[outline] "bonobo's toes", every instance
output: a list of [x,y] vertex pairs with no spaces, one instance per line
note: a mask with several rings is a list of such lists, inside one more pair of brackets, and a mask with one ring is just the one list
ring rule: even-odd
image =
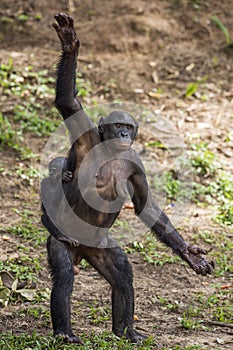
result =
[[136,331],[137,330],[131,329],[127,329],[126,333],[125,331],[119,332],[119,329],[118,331],[114,331],[115,335],[119,336],[120,337],[125,337],[131,341],[133,343],[137,343],[142,342],[148,338],[148,336],[143,335]]
[[148,337],[139,333],[139,332],[134,331],[134,333],[131,337],[130,339],[132,343],[137,343],[145,341]]
[[70,335],[62,333],[59,333],[55,336],[60,337],[61,337],[65,343],[76,344],[84,345],[84,343],[80,338],[73,335]]

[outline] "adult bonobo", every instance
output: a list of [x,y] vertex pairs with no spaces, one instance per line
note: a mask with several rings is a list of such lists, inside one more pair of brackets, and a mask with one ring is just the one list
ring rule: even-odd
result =
[[[54,209],[56,215],[50,214],[51,226],[48,219],[45,225],[50,233],[47,246],[49,259],[53,280],[53,286],[51,296],[51,312],[54,334],[63,336],[70,342],[81,343],[80,339],[73,334],[71,326],[70,313],[70,298],[72,291],[74,276],[73,265],[77,266],[84,257],[112,286],[112,328],[114,333],[119,336],[125,336],[133,342],[141,341],[146,338],[133,328],[134,302],[134,292],[132,282],[132,269],[126,255],[113,239],[109,237],[107,232],[116,219],[124,202],[125,197],[129,194],[134,204],[135,212],[159,239],[190,265],[196,273],[204,275],[211,274],[215,263],[206,261],[201,255],[207,253],[202,249],[191,246],[185,241],[172,225],[168,218],[158,207],[151,197],[143,167],[138,155],[130,148],[136,136],[138,125],[129,114],[121,111],[115,111],[105,118],[101,118],[98,129],[84,112],[75,92],[76,66],[79,48],[79,41],[76,35],[72,18],[64,14],[59,14],[54,17],[57,22],[53,24],[61,43],[62,53],[58,68],[58,72],[56,88],[56,106],[62,115],[69,130],[72,142],[72,146],[68,156],[67,171],[72,171],[73,177],[70,182],[63,182],[62,187],[70,210],[61,202]],[[81,224],[75,224],[74,213]],[[70,237],[67,241],[62,239],[61,235]],[[43,215],[47,215],[45,206]]]

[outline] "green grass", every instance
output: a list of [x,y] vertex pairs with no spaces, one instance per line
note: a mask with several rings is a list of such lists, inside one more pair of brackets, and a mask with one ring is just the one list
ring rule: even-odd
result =
[[37,258],[33,257],[33,258],[27,255],[24,255],[19,253],[19,257],[13,259],[9,258],[9,259],[2,262],[0,262],[0,271],[6,271],[10,273],[16,278],[20,281],[37,281],[37,275],[41,269],[40,261],[39,257]]
[[136,346],[132,344],[126,340],[118,338],[109,332],[106,331],[101,334],[91,334],[88,338],[86,335],[82,335],[82,339],[86,345],[77,347],[77,345],[65,344],[62,339],[49,336],[46,337],[38,334],[39,333],[26,334],[22,334],[18,336],[11,333],[5,333],[1,335],[0,344],[1,349],[4,350],[14,349],[21,350],[29,349],[38,350],[47,350],[70,349],[91,350],[96,349],[107,350],[111,349],[120,350],[129,350],[133,349],[144,350],[149,350],[155,347],[154,339],[151,337],[143,343],[143,345]]
[[15,224],[12,225],[7,228],[7,232],[16,236],[20,238],[24,241],[29,243],[30,242],[32,248],[36,249],[40,246],[45,244],[47,237],[47,233],[40,223],[39,225],[39,219],[40,215],[39,212],[34,212],[27,209],[23,210],[21,212],[17,210],[19,209],[15,209],[15,212],[19,214],[21,216],[21,220],[19,223]]
[[134,241],[133,243],[126,247],[126,250],[129,254],[134,252],[135,251],[139,252],[140,254],[143,258],[143,260],[153,265],[161,266],[165,264],[170,264],[176,262],[180,262],[180,260],[177,256],[173,255],[171,251],[159,242],[156,239],[153,235],[154,234],[147,233],[141,241]]
[[[85,350],[91,350],[95,349],[104,350],[148,350],[157,349],[156,343],[151,337],[142,344],[138,345],[132,344],[125,340],[116,337],[111,333],[106,331],[100,334],[92,334],[88,337],[84,334],[82,335],[82,339],[86,345],[79,345],[65,344],[62,340],[58,338],[54,338],[50,336],[44,336],[36,333],[28,334],[14,335],[14,333],[5,333],[1,334],[0,344],[1,350],[23,350],[27,349],[40,350],[72,350],[76,349]],[[175,345],[167,347],[160,347],[161,350],[207,350],[208,348],[204,346],[197,344],[192,345]],[[219,350],[220,348],[216,346],[215,350]]]
[[111,311],[109,307],[107,305],[106,307],[89,305],[89,310],[90,310],[87,316],[88,319],[90,320],[91,324],[99,324],[103,323],[108,320],[111,320]]
[[226,44],[228,45],[232,45],[233,41],[232,40],[229,32],[225,25],[224,25],[218,17],[217,15],[213,15],[212,17],[211,15],[211,19],[214,24],[221,30],[225,37]]
[[0,148],[7,147],[22,153],[24,152],[24,142],[25,132],[29,132],[37,136],[47,136],[53,131],[61,121],[56,111],[55,113],[55,108],[52,108],[54,96],[54,86],[55,82],[54,78],[48,77],[48,70],[42,70],[38,72],[34,72],[31,66],[16,69],[13,65],[13,60],[10,58],[8,64],[0,64],[0,81],[2,96],[3,99],[12,99],[12,105],[7,113],[0,114]]

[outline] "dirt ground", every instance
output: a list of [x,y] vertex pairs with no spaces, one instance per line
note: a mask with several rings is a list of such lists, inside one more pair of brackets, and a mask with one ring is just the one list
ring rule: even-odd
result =
[[[210,20],[212,14],[218,15],[233,36],[233,1],[203,1],[198,11],[194,5],[199,1],[171,0],[156,1],[136,0],[120,0],[54,1],[36,0],[27,1],[1,0],[0,9],[0,17],[8,16],[16,20],[12,23],[2,20],[0,30],[1,35],[0,50],[1,64],[13,56],[15,66],[31,65],[36,69],[48,69],[55,77],[55,67],[59,54],[59,47],[56,36],[50,25],[53,20],[53,14],[60,12],[68,12],[73,15],[82,44],[79,67],[84,76],[92,82],[92,93],[98,103],[110,102],[117,99],[142,105],[158,113],[170,121],[184,140],[188,140],[191,132],[200,134],[200,139],[208,142],[212,151],[216,152],[228,169],[232,167],[232,144],[227,148],[222,148],[222,140],[226,138],[232,125],[233,91],[233,49],[226,46],[224,35]],[[188,345],[201,344],[207,349],[232,349],[232,329],[212,325],[209,330],[186,330],[181,327],[178,319],[179,314],[158,303],[158,295],[178,303],[180,310],[193,304],[195,293],[202,292],[208,295],[214,294],[215,286],[229,284],[229,276],[215,277],[201,277],[196,275],[182,264],[177,263],[161,266],[153,266],[146,263],[136,252],[130,256],[133,267],[136,302],[137,328],[155,336],[157,343],[163,346]],[[73,299],[73,308],[74,330],[78,333],[111,329],[110,321],[97,325],[91,325],[86,318],[87,306],[96,302],[102,305],[110,302],[110,289],[95,271],[82,269],[75,284]],[[29,192],[19,181],[2,176],[0,181],[3,200],[1,219],[2,233],[18,216],[11,208],[23,209],[30,199],[30,207],[38,213],[39,226],[39,189]],[[190,241],[197,228],[201,227],[221,233],[228,230],[211,221],[209,210],[192,204],[187,209],[186,217],[180,225],[182,235]],[[40,320],[36,326],[29,316],[23,321],[15,317],[15,312],[28,306],[20,305],[10,305],[1,312],[0,331],[13,329],[18,334],[32,330],[36,327],[41,334],[50,333],[50,325],[44,325]],[[184,100],[184,93],[188,84],[206,77],[205,83],[199,87],[198,92],[208,91],[208,98],[202,101],[193,97]],[[9,241],[1,241],[0,256],[2,260],[16,255],[17,239],[13,238]],[[146,232],[144,225],[138,222],[130,210],[124,210],[121,215],[127,219],[135,231]],[[45,251],[41,249],[42,258],[44,267],[40,275],[40,285],[50,287]],[[42,152],[47,139],[33,137],[27,141],[37,154]],[[2,166],[10,169],[17,156],[9,150],[1,154]],[[29,15],[29,20],[21,24],[16,21],[17,16],[22,13]],[[0,96],[2,111],[6,111],[14,101],[2,101]],[[42,305],[49,309],[49,300]],[[41,15],[40,21],[35,19],[35,15]]]

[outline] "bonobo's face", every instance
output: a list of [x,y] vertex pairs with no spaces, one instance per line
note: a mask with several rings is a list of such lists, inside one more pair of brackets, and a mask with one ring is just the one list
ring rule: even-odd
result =
[[58,181],[62,176],[62,171],[64,160],[64,158],[62,157],[58,157],[54,159],[49,163],[49,174],[50,180],[54,181]]
[[61,176],[59,173],[58,169],[57,169],[53,167],[49,168],[49,176],[52,181],[56,181],[60,178],[58,177]]
[[110,146],[114,148],[118,151],[123,151],[131,146],[137,134],[138,125],[132,117],[127,113],[119,111],[114,111],[107,117],[100,120],[99,126],[99,130],[101,137],[102,141],[111,140]]

